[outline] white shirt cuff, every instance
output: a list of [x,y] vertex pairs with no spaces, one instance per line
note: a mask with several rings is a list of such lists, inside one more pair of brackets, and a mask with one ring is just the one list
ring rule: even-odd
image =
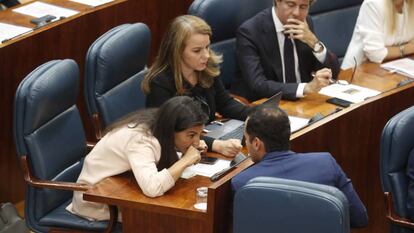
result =
[[319,53],[313,52],[314,55],[320,63],[324,63],[326,58],[327,52],[326,46],[321,42],[320,42],[323,46],[323,50],[320,52]]
[[299,83],[296,93],[296,97],[299,98],[305,97],[304,96],[304,89],[307,83]]

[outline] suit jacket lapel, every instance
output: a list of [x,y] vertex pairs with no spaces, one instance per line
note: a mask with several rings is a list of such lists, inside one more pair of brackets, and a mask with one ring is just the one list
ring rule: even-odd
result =
[[281,79],[278,81],[281,81],[283,76],[282,63],[281,64],[280,50],[279,46],[275,27],[273,22],[272,13],[272,8],[271,8],[265,13],[267,13],[263,19],[262,41],[266,50],[268,56],[272,65],[273,70],[276,76]]

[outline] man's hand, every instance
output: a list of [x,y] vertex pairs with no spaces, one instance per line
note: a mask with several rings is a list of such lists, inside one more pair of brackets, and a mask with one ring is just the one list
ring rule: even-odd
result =
[[320,89],[330,84],[330,81],[328,81],[332,78],[332,74],[331,69],[327,68],[322,68],[324,69],[319,70],[313,75],[314,77],[312,81],[306,84],[304,90],[304,94],[316,93],[320,91]]
[[297,19],[292,18],[287,20],[288,22],[289,23],[284,25],[285,30],[284,33],[290,38],[297,39],[307,44],[310,48],[314,48],[316,43],[319,41],[318,39],[310,29],[306,21],[304,22]]
[[242,146],[240,140],[236,139],[230,139],[226,140],[214,140],[212,147],[213,151],[220,153],[227,157],[233,157],[239,153],[242,148]]

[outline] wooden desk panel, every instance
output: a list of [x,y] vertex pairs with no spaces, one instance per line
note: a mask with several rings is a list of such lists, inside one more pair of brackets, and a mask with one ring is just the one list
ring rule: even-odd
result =
[[[351,179],[356,190],[367,208],[369,219],[369,227],[351,231],[356,232],[387,233],[389,228],[385,215],[384,199],[380,184],[379,165],[380,149],[380,140],[383,127],[392,116],[414,104],[414,83],[398,88],[394,87],[404,78],[396,74],[391,74],[379,68],[378,64],[366,64],[358,69],[353,83],[359,85],[385,92],[359,104],[355,104],[292,135],[291,140],[291,146],[293,150],[298,152],[321,151],[329,151],[341,166],[345,172]],[[333,106],[327,106],[323,97],[318,108],[322,112],[329,112]],[[305,106],[293,110],[307,112]],[[286,104],[287,109],[292,110],[291,102]],[[350,77],[350,71],[341,74]],[[311,111],[310,115],[317,113]]]
[[[230,214],[232,196],[230,188],[230,179],[239,172],[252,164],[251,159],[244,162],[237,168],[216,182],[211,182],[208,177],[197,176],[187,180],[179,179],[174,187],[161,197],[153,198],[146,197],[140,189],[131,172],[106,179],[84,194],[84,199],[90,201],[99,202],[117,206],[122,213],[123,231],[132,233],[145,232],[159,233],[161,232],[176,233],[195,232],[199,233],[218,232],[229,232],[231,225],[231,212]],[[207,212],[198,210],[193,207],[196,201],[196,188],[202,186],[208,187],[208,203]]]

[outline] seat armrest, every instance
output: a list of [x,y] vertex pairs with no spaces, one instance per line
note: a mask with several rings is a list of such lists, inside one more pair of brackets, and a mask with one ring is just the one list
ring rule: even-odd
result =
[[400,216],[396,213],[394,208],[393,205],[392,197],[391,193],[388,192],[384,192],[385,203],[386,207],[386,218],[388,219],[394,224],[409,228],[414,229],[414,223],[407,219]]
[[27,156],[22,156],[20,161],[22,166],[25,181],[32,186],[40,188],[60,189],[61,190],[81,191],[85,191],[90,188],[91,188],[89,185],[70,182],[51,181],[45,180],[40,180],[32,175],[30,170],[29,168]]
[[93,149],[96,144],[96,142],[91,142],[87,141],[86,144],[87,153],[88,153]]

